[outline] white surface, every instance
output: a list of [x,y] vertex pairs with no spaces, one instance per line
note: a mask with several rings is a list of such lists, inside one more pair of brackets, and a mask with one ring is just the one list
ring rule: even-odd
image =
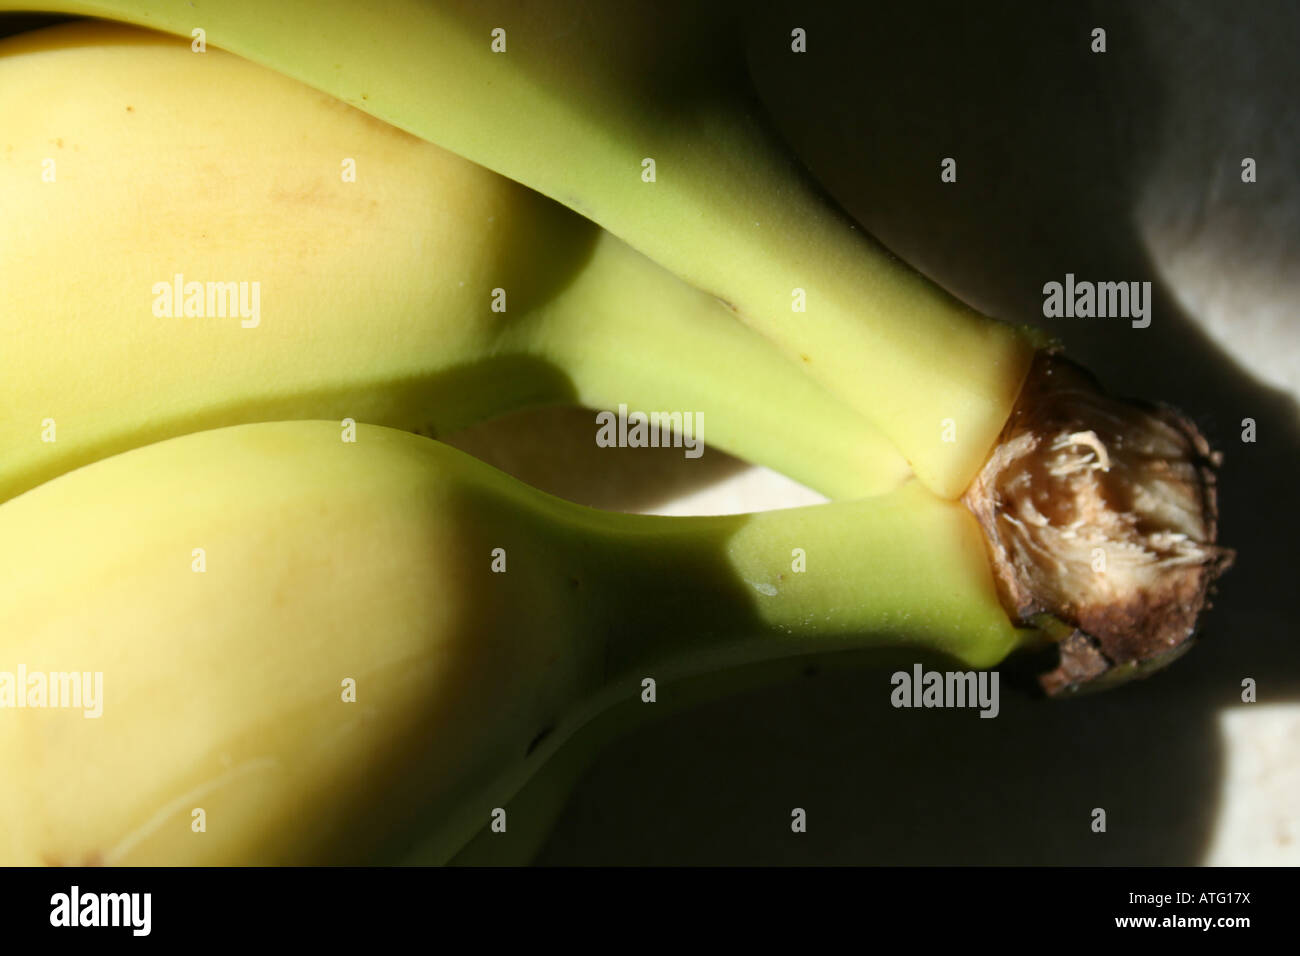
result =
[[1218,721],[1226,763],[1223,772],[1221,805],[1214,834],[1204,861],[1210,865],[1297,865],[1300,861],[1300,742],[1300,705],[1243,705],[1220,712]]

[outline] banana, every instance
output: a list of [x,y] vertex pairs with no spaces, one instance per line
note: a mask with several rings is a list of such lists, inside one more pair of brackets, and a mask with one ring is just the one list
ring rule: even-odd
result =
[[[775,346],[738,324],[713,297],[690,287],[598,227],[526,188],[251,62],[214,50],[200,56],[165,35],[89,21],[52,28],[0,41],[0,210],[0,279],[7,305],[0,315],[0,501],[101,457],[192,431],[252,421],[345,417],[436,435],[522,405],[559,402],[701,415],[706,443],[777,469],[832,497],[870,495],[895,487],[909,475],[906,462],[876,429],[794,368]],[[189,282],[202,293],[187,316]]]
[[[777,344],[791,361],[873,424],[901,451],[923,483],[946,498],[960,496],[986,460],[1012,410],[1041,339],[978,314],[891,256],[824,199],[756,112],[741,57],[743,4],[649,3],[633,6],[572,0],[527,5],[510,0],[283,0],[269,17],[261,0],[217,0],[197,8],[177,0],[2,0],[0,9],[32,8],[120,19],[177,34],[188,45],[211,44],[264,64],[547,195],[595,221],[688,282],[723,299],[740,318]],[[765,42],[791,46],[791,35],[772,35]]]
[[[0,706],[0,864],[122,864],[346,863],[396,858],[417,848],[426,861],[449,860],[568,738],[610,709],[639,707],[649,678],[667,698],[680,683],[809,654],[887,646],[909,656],[937,651],[967,667],[988,667],[1042,636],[1012,626],[999,603],[974,517],[913,481],[875,498],[741,516],[672,518],[598,512],[542,494],[445,445],[410,433],[361,424],[350,442],[335,421],[249,424],[186,435],[96,462],[0,505]],[[74,700],[68,675],[96,676],[97,693]],[[795,548],[803,549],[804,572],[791,565]]]

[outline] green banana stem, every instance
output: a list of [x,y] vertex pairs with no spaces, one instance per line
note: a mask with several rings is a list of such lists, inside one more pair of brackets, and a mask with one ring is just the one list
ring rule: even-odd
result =
[[[462,509],[468,514],[494,514],[508,540],[510,522],[531,530],[542,520],[554,564],[547,573],[580,601],[591,637],[602,643],[602,669],[614,700],[654,674],[673,679],[795,655],[849,650],[870,643],[917,648],[946,655],[973,668],[991,667],[1027,640],[1039,640],[1038,632],[1013,626],[1000,606],[979,524],[963,504],[936,497],[914,480],[876,497],[741,515],[670,517],[599,511],[536,492],[470,459],[455,462]],[[456,454],[437,445],[439,458]]]
[[[587,0],[540,4],[462,0],[378,0],[368,3],[287,0],[269,17],[261,0],[217,0],[198,9],[177,0],[44,0],[43,9],[127,20],[189,38],[199,28],[209,43],[279,70],[395,125],[532,187],[590,218],[692,284],[723,299],[747,323],[777,344],[792,362],[883,431],[929,488],[948,498],[959,497],[986,460],[1027,376],[1035,344],[1028,335],[975,313],[887,253],[826,202],[758,116],[743,69],[738,6],[703,7],[693,2],[647,5],[632,17],[623,5],[590,4]],[[32,0],[0,0],[0,9],[29,8]]]
[[610,675],[626,675],[637,683],[643,676],[661,674],[674,679],[710,670],[724,662],[729,667],[759,663],[777,657],[851,649],[870,639],[942,653],[975,668],[991,667],[1022,643],[1027,633],[1013,627],[998,602],[979,527],[961,504],[941,501],[913,481],[891,494],[815,508],[788,509],[741,516],[676,519],[629,515],[604,515],[582,528],[600,567],[618,567],[618,581],[597,581],[611,632],[606,665]]
[[644,412],[680,412],[699,429],[699,438],[745,460],[766,465],[832,498],[875,496],[898,486],[910,476],[908,464],[876,427],[784,360],[774,345],[731,320],[711,297],[683,284],[608,233],[601,231],[590,261],[561,295],[540,309],[533,328],[521,327],[518,341],[506,332],[501,348],[515,348],[563,370],[574,388],[570,400],[594,409],[617,410],[620,404]]

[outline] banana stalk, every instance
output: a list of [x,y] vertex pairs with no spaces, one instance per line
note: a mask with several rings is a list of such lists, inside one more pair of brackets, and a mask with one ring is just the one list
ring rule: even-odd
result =
[[[0,0],[0,9],[32,8],[123,20],[179,35],[188,50],[198,29],[204,42],[267,65],[420,137],[523,183],[590,218],[693,285],[722,299],[740,318],[779,346],[790,360],[878,428],[902,453],[923,484],[947,498],[960,497],[984,463],[1010,415],[1040,340],[971,310],[879,247],[830,204],[770,131],[755,104],[742,61],[743,4],[654,3],[635,7],[575,0],[530,5],[507,0],[282,0],[270,16],[261,0],[216,0],[199,8],[176,0]],[[767,42],[789,45],[790,36],[775,35]]]
[[[702,424],[698,439],[783,472],[832,497],[872,495],[895,487],[909,475],[906,462],[874,427],[802,374],[773,345],[737,323],[714,298],[685,284],[600,228],[532,191],[253,63],[215,50],[201,57],[164,35],[106,23],[73,23],[0,41],[0,104],[5,146],[0,156],[0,279],[8,304],[0,316],[0,378],[5,414],[0,420],[0,501],[89,462],[141,445],[198,430],[252,421],[346,417],[436,435],[526,404],[569,402],[596,408],[680,413]],[[186,315],[191,281],[205,292]]]
[[[356,862],[388,853],[418,832],[426,859],[446,860],[466,843],[567,738],[612,706],[637,703],[651,678],[664,693],[680,680],[799,655],[877,646],[945,655],[965,667],[986,668],[1042,636],[1011,624],[1000,606],[976,521],[962,505],[937,498],[914,482],[877,498],[742,516],[670,518],[598,512],[542,494],[445,445],[401,431],[361,425],[349,443],[337,422],[291,422],[237,426],[177,438],[97,462],[0,505],[0,620],[0,703],[7,707],[0,729],[0,817],[13,822],[0,843],[3,864]],[[103,675],[98,717],[34,700],[25,675]]]

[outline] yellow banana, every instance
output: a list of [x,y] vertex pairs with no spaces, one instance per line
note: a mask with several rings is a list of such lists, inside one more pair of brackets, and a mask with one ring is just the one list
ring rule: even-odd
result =
[[0,41],[0,279],[7,305],[0,315],[0,501],[90,461],[170,436],[242,422],[299,418],[350,418],[436,435],[523,404],[556,402],[700,416],[706,443],[780,470],[830,496],[874,495],[905,480],[908,465],[875,429],[787,363],[775,346],[737,324],[713,298],[688,286],[588,221],[525,188],[255,64],[215,50],[201,56],[166,36],[108,23],[80,22]]
[[[353,862],[395,856],[418,846],[425,860],[444,860],[461,847],[566,739],[610,706],[638,706],[650,678],[667,697],[679,680],[796,655],[881,646],[947,655],[967,667],[989,667],[1039,635],[1012,627],[998,602],[975,519],[959,504],[938,499],[913,482],[879,498],[743,516],[664,518],[598,512],[541,494],[446,446],[405,432],[362,425],[350,443],[337,422],[247,424],[184,436],[96,462],[0,505],[0,716],[0,862],[7,864]],[[73,680],[48,679],[49,697],[37,699],[33,675],[98,675],[99,691],[64,708]],[[802,548],[806,571],[791,563]]]
[[[177,34],[184,49],[210,44],[265,64],[419,136],[538,190],[602,225],[691,284],[723,299],[742,319],[781,347],[790,360],[876,426],[902,452],[924,484],[946,497],[959,497],[985,461],[1012,409],[1038,343],[1033,336],[975,313],[884,251],[823,198],[759,117],[742,59],[744,4],[691,2],[604,4],[580,0],[527,3],[509,0],[280,0],[270,16],[262,0],[214,0],[197,8],[181,0],[0,0],[0,9],[32,8],[119,19]],[[774,35],[767,42],[790,45],[790,36]]]

